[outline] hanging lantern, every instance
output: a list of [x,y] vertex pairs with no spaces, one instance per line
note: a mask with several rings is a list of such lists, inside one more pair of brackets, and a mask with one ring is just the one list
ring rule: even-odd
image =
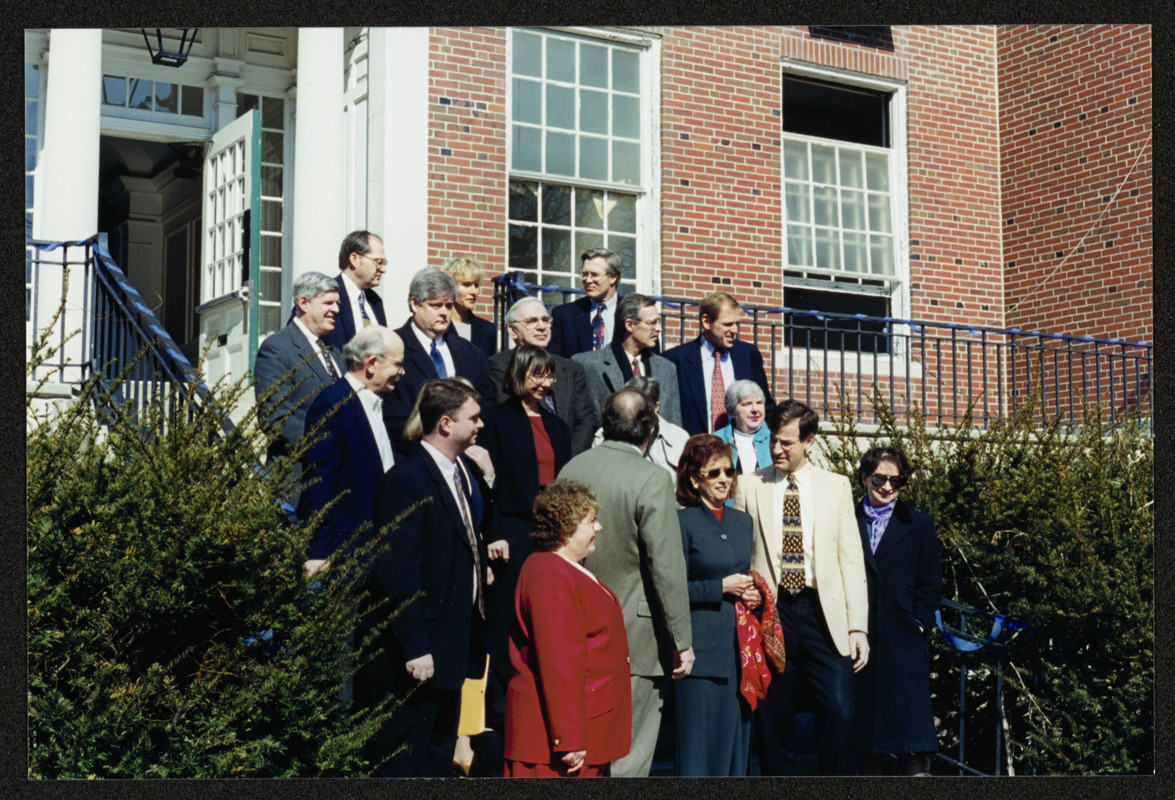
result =
[[174,29],[180,31],[178,51],[165,50],[163,40],[163,29],[154,29],[155,44],[153,45],[147,29],[141,29],[153,63],[159,65],[165,65],[178,68],[184,64],[189,57],[198,29]]

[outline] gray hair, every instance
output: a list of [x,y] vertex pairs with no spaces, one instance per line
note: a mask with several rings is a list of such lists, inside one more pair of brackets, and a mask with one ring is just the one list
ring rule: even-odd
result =
[[[313,300],[323,294],[330,292],[339,293],[339,287],[335,279],[321,272],[312,271],[301,274],[295,281],[292,288],[295,308],[299,299],[304,297],[308,300]],[[298,316],[301,316],[301,311],[298,311]]]
[[645,295],[634,292],[620,298],[616,306],[613,340],[619,342],[623,341],[629,336],[624,322],[631,320],[635,324],[640,322],[640,313],[643,308],[656,305],[656,301]]
[[655,404],[659,402],[660,392],[659,383],[654,379],[648,376],[635,376],[624,384],[624,388],[628,389],[632,389],[644,395],[651,403]]
[[343,346],[342,355],[348,372],[356,371],[361,367],[369,356],[383,356],[387,354],[390,342],[388,334],[392,332],[383,326],[373,324],[367,327],[362,328]]
[[610,250],[601,248],[594,248],[585,251],[581,255],[581,268],[585,262],[594,258],[604,258],[606,267],[605,265],[606,272],[609,276],[618,278],[622,277],[623,263],[621,257],[616,253]]
[[455,299],[457,290],[455,281],[447,273],[431,267],[427,267],[414,274],[409,287],[409,297],[421,306],[433,298],[444,298]]
[[756,382],[747,379],[735,380],[725,391],[725,406],[728,413],[732,413],[739,403],[749,396],[757,396],[761,401],[766,402],[763,390]]
[[511,305],[504,317],[505,325],[509,326],[517,323],[517,315],[520,308],[526,304],[532,302],[539,303],[549,315],[549,309],[538,297],[528,296],[520,299]]

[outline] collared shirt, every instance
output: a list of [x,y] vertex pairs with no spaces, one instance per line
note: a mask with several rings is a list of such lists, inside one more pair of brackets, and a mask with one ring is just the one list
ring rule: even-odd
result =
[[[705,336],[701,336],[701,365],[707,411],[707,419],[713,421],[714,411],[711,407],[714,362],[717,351]],[[721,354],[719,363],[724,387],[728,388],[735,380],[732,360],[728,349]],[[726,411],[724,403],[721,411]]]
[[[359,302],[359,297],[363,294],[363,290],[356,285],[346,273],[340,273],[347,298],[350,305],[354,322],[356,333],[363,328],[362,315]],[[372,324],[378,324],[378,320],[374,316],[371,311],[370,307],[368,307],[368,316]]]
[[[812,473],[809,462],[805,464],[793,473],[799,494],[804,557],[805,585],[818,590],[815,579],[814,564],[814,516],[817,512],[812,492]],[[782,520],[783,501],[787,485],[787,473],[775,468],[774,514],[776,520]],[[776,563],[779,563],[782,549],[782,537],[776,535]]]
[[[613,340],[615,325],[615,313],[618,300],[618,295],[612,295],[614,296],[604,302],[605,310],[603,314],[604,330],[604,336],[603,341],[605,346]],[[600,302],[592,299],[589,316],[589,327],[594,321]]]
[[424,350],[426,356],[430,356],[432,346],[434,341],[445,365],[446,369],[446,377],[454,377],[456,373],[451,353],[443,336],[436,340],[433,340],[416,325],[415,321],[411,321],[410,328]]
[[759,468],[758,455],[754,443],[754,434],[745,434],[732,426],[732,438],[738,454],[740,472],[745,474],[754,472]]
[[[331,373],[331,369],[326,360],[330,358],[319,344],[319,337],[313,334],[305,324],[295,315],[294,322],[298,328],[308,340],[313,350],[318,354],[323,367],[329,376]],[[335,361],[335,372],[342,372]]]
[[372,391],[350,372],[343,375],[352,388],[356,391],[356,395],[364,409],[370,428],[377,445],[384,473],[394,465],[394,455],[383,417],[382,398]]
[[[463,507],[470,516],[470,525],[474,524],[472,514],[472,503],[464,488],[457,487],[454,483],[454,473],[458,463],[451,460],[430,443],[422,440],[423,449],[434,460],[459,508]],[[472,586],[476,605],[479,578],[475,564],[473,571]],[[464,466],[460,466],[462,473],[468,481],[473,479],[466,473]]]

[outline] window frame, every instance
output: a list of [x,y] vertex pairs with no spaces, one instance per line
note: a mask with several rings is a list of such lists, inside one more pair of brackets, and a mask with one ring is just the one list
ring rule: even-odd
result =
[[[511,182],[518,181],[600,190],[633,195],[635,199],[634,289],[640,292],[658,294],[660,286],[660,242],[658,221],[660,217],[660,151],[659,147],[660,109],[660,36],[650,32],[570,26],[530,27],[507,28],[506,47],[506,145],[507,161],[506,202],[508,207]],[[625,45],[637,51],[638,59],[638,74],[641,84],[639,97],[640,181],[636,185],[572,178],[565,176],[515,169],[513,162],[514,128],[513,119],[514,33],[518,29],[541,35]],[[570,288],[580,288],[578,253],[573,253],[570,268]],[[539,257],[533,269],[541,284],[545,283]],[[507,236],[511,222],[507,208],[506,220]],[[561,281],[563,273],[554,273]],[[541,220],[534,224],[541,227]]]
[[[781,137],[780,158],[781,279],[785,307],[788,287],[832,291],[850,295],[881,296],[889,300],[889,318],[906,319],[910,303],[909,212],[907,82],[811,64],[784,58],[781,62],[780,104],[782,109],[783,79],[790,77],[811,79],[889,94],[889,121],[890,135],[889,186],[894,272],[893,277],[879,278],[891,282],[890,290],[858,284],[857,290],[832,289],[836,282],[784,276],[786,272],[792,270],[787,261],[787,202],[784,169],[784,145],[789,137],[796,141],[825,143],[838,147],[847,146],[867,152],[878,148],[835,139],[785,133],[782,118],[779,127]],[[895,347],[902,340],[894,336]],[[814,275],[818,270],[810,268]]]

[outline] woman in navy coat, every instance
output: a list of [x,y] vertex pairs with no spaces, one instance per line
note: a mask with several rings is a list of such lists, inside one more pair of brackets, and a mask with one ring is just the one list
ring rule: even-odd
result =
[[749,576],[753,521],[748,514],[723,505],[734,491],[737,479],[729,445],[713,435],[702,434],[689,438],[678,464],[677,500],[684,508],[678,512],[686,565],[695,663],[688,677],[673,682],[676,702],[676,747],[675,774],[685,776],[745,776],[748,764],[751,710],[739,693],[740,661],[737,638],[735,602],[741,599],[751,609],[762,601]]
[[505,709],[505,693],[510,676],[507,646],[515,587],[523,562],[534,549],[530,537],[533,502],[542,486],[550,482],[571,457],[571,433],[566,424],[547,409],[544,400],[554,389],[554,359],[542,348],[530,345],[513,348],[502,382],[503,392],[510,397],[505,403],[483,411],[484,428],[478,441],[486,448],[495,467],[494,504],[486,533],[487,546],[495,582],[488,587],[487,619],[490,637],[490,682],[487,688],[487,725],[500,731]]
[[928,634],[934,624],[935,612],[941,601],[942,586],[938,544],[933,518],[909,507],[897,497],[910,472],[903,452],[897,446],[878,446],[865,452],[858,472],[867,494],[856,508],[865,559],[869,596],[870,657],[865,668],[857,674],[855,723],[858,743],[858,771],[863,775],[880,775],[885,754],[896,754],[902,775],[927,775],[926,754],[938,749],[930,698]]

